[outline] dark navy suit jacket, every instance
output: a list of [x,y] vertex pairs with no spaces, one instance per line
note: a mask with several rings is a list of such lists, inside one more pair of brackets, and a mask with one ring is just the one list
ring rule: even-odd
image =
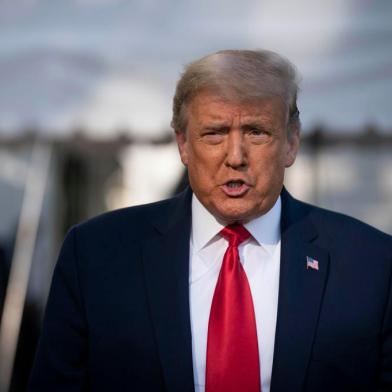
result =
[[[189,302],[189,243],[191,224],[191,191],[187,190],[175,198],[148,205],[123,209],[105,214],[73,228],[66,237],[54,274],[41,337],[29,389],[36,392],[55,391],[154,391],[189,392],[194,390]],[[282,196],[281,246],[281,268],[277,325],[271,387],[271,392],[322,391],[392,391],[392,310],[391,293],[392,247],[391,237],[351,218],[314,207],[295,200],[283,189]],[[305,267],[307,255],[318,262],[319,270]]]

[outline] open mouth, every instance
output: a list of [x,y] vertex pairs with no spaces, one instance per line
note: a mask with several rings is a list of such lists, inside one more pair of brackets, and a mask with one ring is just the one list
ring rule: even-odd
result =
[[239,180],[237,179],[235,180],[231,180],[227,182],[221,186],[222,191],[228,196],[233,197],[238,197],[243,195],[247,192],[250,187],[243,180]]
[[237,188],[244,184],[244,181],[240,180],[232,180],[234,181],[230,181],[226,183],[227,186],[231,188]]

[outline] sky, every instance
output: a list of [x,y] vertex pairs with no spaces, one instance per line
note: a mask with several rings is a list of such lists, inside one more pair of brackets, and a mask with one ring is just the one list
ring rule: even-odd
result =
[[185,64],[208,53],[227,48],[252,49],[263,48],[277,51],[290,59],[297,67],[302,79],[299,103],[304,133],[321,124],[331,132],[360,132],[371,123],[384,132],[392,133],[391,93],[392,89],[392,4],[389,0],[334,0],[324,1],[298,0],[294,2],[275,0],[200,0],[196,1],[184,0],[136,1],[112,0],[0,0],[0,136],[16,135],[30,126],[39,129],[42,133],[57,137],[67,137],[79,127],[92,137],[109,137],[124,131],[137,136],[157,137],[169,131],[172,97],[176,82]]

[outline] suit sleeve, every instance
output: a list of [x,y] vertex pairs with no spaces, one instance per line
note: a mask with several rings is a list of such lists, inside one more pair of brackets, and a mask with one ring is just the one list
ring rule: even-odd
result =
[[73,228],[68,234],[64,242],[55,268],[49,296],[46,308],[42,332],[37,351],[35,361],[31,375],[28,391],[33,392],[55,391],[60,392],[64,391],[71,392],[82,391],[86,389],[87,332],[84,309],[80,289],[77,269],[76,228]]
[[[389,296],[384,317],[383,329],[382,334],[381,358],[381,363],[380,372],[377,391],[382,392],[392,391],[392,277],[390,274],[389,291]],[[392,257],[390,263],[392,266]]]

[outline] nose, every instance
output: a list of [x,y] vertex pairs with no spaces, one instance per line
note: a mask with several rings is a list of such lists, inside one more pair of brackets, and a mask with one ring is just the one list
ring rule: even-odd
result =
[[237,169],[239,168],[243,168],[247,166],[247,155],[245,143],[244,136],[241,131],[233,130],[229,132],[227,140],[227,145],[226,158],[225,162],[226,166]]

